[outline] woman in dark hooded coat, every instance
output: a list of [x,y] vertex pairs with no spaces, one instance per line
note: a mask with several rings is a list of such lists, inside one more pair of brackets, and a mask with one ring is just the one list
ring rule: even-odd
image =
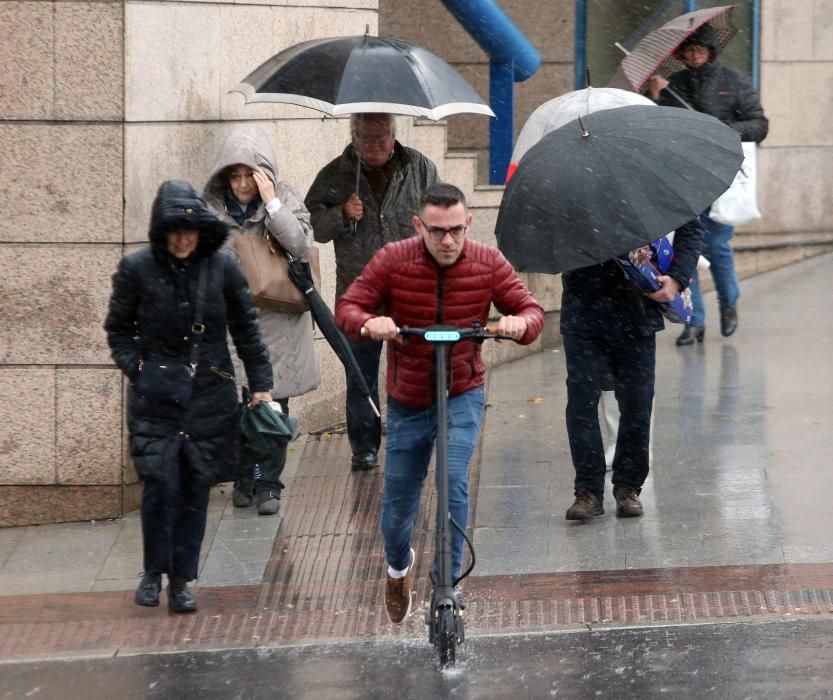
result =
[[[198,607],[186,584],[196,578],[200,549],[205,529],[210,485],[235,462],[238,405],[233,370],[225,336],[229,332],[245,368],[254,403],[271,400],[272,374],[268,352],[261,339],[255,311],[242,270],[228,250],[220,250],[227,236],[227,226],[216,218],[190,184],[173,180],[162,183],[153,204],[149,232],[150,246],[122,258],[115,275],[105,328],[113,359],[129,380],[128,421],[132,459],[144,486],[141,514],[145,572],[134,598],[137,605],[158,606],[162,573],[169,575],[168,604],[172,612],[190,612]],[[157,372],[186,375],[182,381],[154,378]],[[203,299],[201,319],[195,320],[200,295]],[[180,395],[184,386],[191,396]]]

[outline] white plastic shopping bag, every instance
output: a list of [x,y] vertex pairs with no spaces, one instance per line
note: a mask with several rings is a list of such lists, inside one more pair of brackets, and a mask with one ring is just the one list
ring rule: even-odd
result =
[[756,187],[756,144],[752,142],[743,142],[744,160],[742,165],[729,189],[714,202],[709,213],[710,218],[720,223],[736,226],[761,217],[757,204]]

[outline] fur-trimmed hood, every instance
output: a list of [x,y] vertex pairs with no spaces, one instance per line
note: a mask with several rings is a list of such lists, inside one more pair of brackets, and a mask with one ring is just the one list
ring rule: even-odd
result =
[[207,256],[213,254],[223,245],[228,235],[228,225],[218,219],[210,210],[205,202],[188,182],[177,180],[167,180],[161,184],[153,203],[148,234],[149,241],[154,249],[166,251],[167,245],[167,234],[174,229],[193,229],[199,232],[199,238],[196,255]]

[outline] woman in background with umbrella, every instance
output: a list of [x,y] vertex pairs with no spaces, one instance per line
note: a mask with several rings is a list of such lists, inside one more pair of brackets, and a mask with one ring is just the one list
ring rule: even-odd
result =
[[[680,101],[665,89],[669,87],[695,110],[714,116],[740,133],[742,141],[760,143],[767,135],[768,121],[764,114],[759,97],[746,76],[719,63],[717,57],[721,46],[718,34],[708,22],[693,31],[673,52],[673,57],[685,64],[685,68],[666,79],[656,73],[648,81],[648,95],[661,105],[680,106]],[[722,336],[731,336],[738,326],[737,303],[740,293],[730,241],[734,233],[734,227],[711,219],[707,210],[699,217],[705,233],[703,254],[711,264],[710,269],[717,290]],[[703,341],[705,332],[705,310],[696,270],[691,285],[693,308],[691,320],[677,340],[677,345],[688,345]]]
[[[230,229],[232,237],[250,235],[270,238],[293,257],[301,259],[307,256],[313,243],[310,215],[292,185],[278,179],[277,158],[267,135],[256,126],[242,126],[233,130],[222,145],[205,188],[204,197],[209,206]],[[257,308],[261,333],[270,353],[274,378],[274,393],[284,413],[288,412],[289,398],[302,395],[317,388],[321,379],[315,351],[312,319],[309,312],[297,314]],[[238,473],[232,498],[235,507],[247,507],[254,498],[259,515],[272,515],[278,513],[283,485],[279,478],[284,466],[286,454],[284,450],[283,459],[264,462],[258,474]],[[236,377],[241,377],[239,363],[235,355]]]

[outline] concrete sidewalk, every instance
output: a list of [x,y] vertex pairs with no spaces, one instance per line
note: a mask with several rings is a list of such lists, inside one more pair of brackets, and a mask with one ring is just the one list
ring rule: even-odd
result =
[[[830,447],[833,430],[833,364],[828,360],[833,333],[830,254],[743,281],[739,332],[729,340],[719,337],[715,297],[709,294],[706,343],[675,348],[676,326],[659,335],[653,472],[644,488],[645,517],[619,520],[612,511],[584,525],[563,520],[572,498],[572,471],[564,426],[564,360],[559,349],[497,367],[491,373],[481,449],[472,467],[473,530],[478,566],[465,584],[472,633],[605,622],[647,622],[659,620],[833,612],[833,566]],[[62,650],[166,649],[269,644],[383,634],[424,635],[418,613],[398,627],[389,626],[380,610],[385,568],[377,529],[382,473],[350,474],[346,435],[311,437],[292,446],[281,518],[258,517],[253,509],[232,509],[227,488],[214,490],[199,582],[201,611],[187,623],[160,610],[137,609],[131,601],[141,566],[141,543],[137,514],[115,521],[0,529],[0,588],[7,604],[0,618],[7,657]],[[415,537],[417,606],[425,603],[432,552],[432,489],[428,484]]]

